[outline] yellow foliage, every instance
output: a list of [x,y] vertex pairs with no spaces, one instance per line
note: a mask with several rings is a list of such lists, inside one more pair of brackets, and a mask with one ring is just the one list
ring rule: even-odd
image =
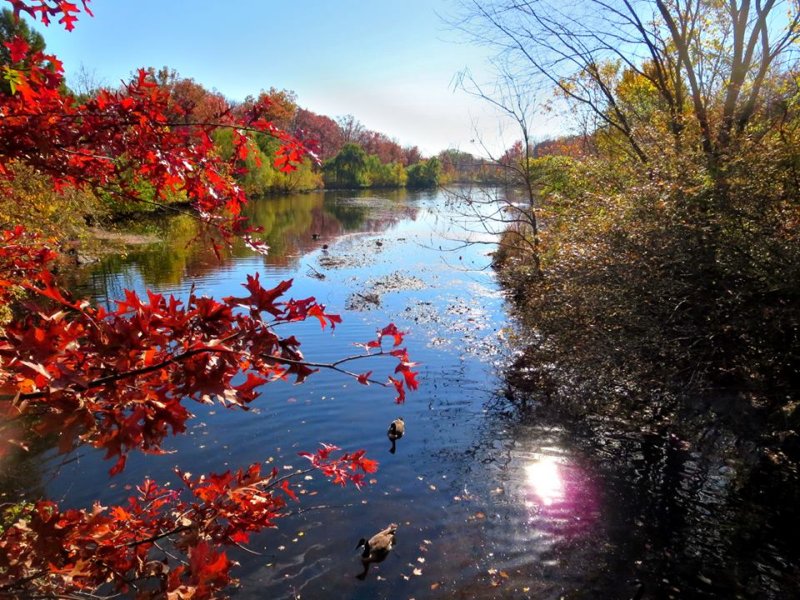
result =
[[55,191],[50,178],[21,163],[15,162],[6,166],[13,176],[13,180],[0,182],[0,193],[3,199],[0,203],[0,228],[5,229],[21,224],[28,230],[59,242],[86,238],[86,224],[97,218],[102,213],[100,204],[94,195],[83,190],[69,189],[59,192]]

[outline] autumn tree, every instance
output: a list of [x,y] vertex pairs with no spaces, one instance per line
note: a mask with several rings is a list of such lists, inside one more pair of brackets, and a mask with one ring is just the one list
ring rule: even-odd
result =
[[[324,365],[305,358],[297,339],[281,327],[311,318],[328,328],[341,322],[313,298],[289,298],[291,280],[265,286],[257,275],[248,277],[241,295],[215,300],[194,289],[183,300],[150,292],[143,296],[128,290],[111,310],[74,297],[60,286],[50,268],[57,254],[52,243],[17,226],[0,233],[0,303],[5,309],[0,336],[0,406],[3,416],[0,452],[26,448],[24,431],[31,423],[30,436],[56,436],[60,452],[70,452],[79,446],[97,448],[111,461],[111,475],[123,471],[130,452],[162,453],[165,438],[185,432],[193,401],[243,409],[258,399],[262,385],[289,377],[300,383],[319,369],[332,369],[359,382],[393,387],[399,402],[418,385],[412,363],[402,346],[403,334],[390,324],[363,345],[364,353]],[[272,162],[282,171],[291,173],[307,154],[307,146],[265,118],[270,105],[257,102],[239,115],[226,103],[197,122],[188,104],[145,69],[118,90],[104,90],[81,102],[64,90],[61,62],[17,36],[5,42],[10,61],[3,75],[10,88],[0,96],[0,181],[13,183],[19,164],[56,190],[73,190],[116,197],[120,202],[161,202],[178,193],[189,199],[206,241],[217,250],[239,235],[256,251],[267,250],[240,214],[247,197],[235,180],[250,152],[249,134],[263,134],[280,141]],[[0,515],[0,595],[12,597],[62,597],[133,594],[141,598],[217,598],[233,580],[233,565],[224,548],[246,543],[254,533],[272,526],[296,497],[291,478],[256,464],[236,470],[197,476],[177,471],[178,487],[145,480],[118,505],[65,509],[46,497],[2,508]],[[338,484],[362,485],[377,465],[360,450],[346,451],[324,444],[318,451],[301,453],[311,467]],[[15,15],[23,13],[46,24],[56,20],[69,31],[89,5],[45,0],[9,0]],[[392,358],[396,367],[386,379],[350,370],[357,358]],[[232,155],[223,158],[213,142],[218,130],[231,130]]]
[[417,146],[408,146],[403,148],[403,153],[404,157],[403,162],[407,167],[418,162],[422,161],[422,154]]
[[167,90],[174,107],[169,115],[175,124],[181,120],[188,125],[203,123],[213,123],[221,114],[230,109],[226,100],[221,94],[207,90],[204,86],[189,78],[183,77],[176,71],[164,65],[161,69],[149,68],[148,72],[157,85]]
[[316,141],[319,160],[324,162],[334,157],[341,149],[345,142],[344,137],[338,123],[329,117],[317,114],[303,108],[299,108],[296,113],[294,125],[294,134],[300,139],[310,139]]
[[532,200],[534,189],[527,166],[532,157],[530,131],[532,99],[544,89],[549,89],[583,120],[584,138],[592,138],[592,148],[609,156],[628,158],[622,168],[648,172],[650,178],[669,172],[684,185],[701,185],[704,177],[714,182],[713,189],[695,198],[696,217],[704,251],[703,259],[712,269],[725,242],[721,220],[733,216],[733,168],[743,149],[751,147],[783,121],[787,113],[777,108],[788,99],[786,81],[791,79],[800,27],[800,13],[795,2],[712,2],[699,0],[638,2],[594,0],[588,3],[478,1],[464,2],[465,16],[456,26],[497,50],[498,82],[495,89],[485,90],[466,76],[461,86],[490,103],[519,124],[524,160],[500,160],[499,165],[516,171]]
[[[0,67],[4,68],[12,66],[11,55],[10,51],[4,44],[18,37],[24,40],[33,51],[44,51],[45,47],[45,42],[43,36],[31,28],[25,21],[17,19],[11,10],[4,8],[0,14],[0,47]],[[3,93],[10,93],[8,83],[4,77],[1,84]]]
[[402,149],[398,143],[382,133],[371,131],[366,131],[362,136],[361,145],[368,154],[377,156],[381,163],[387,164],[393,162],[402,163],[404,156]]
[[650,96],[672,137],[672,146],[679,152],[694,146],[702,152],[712,175],[721,173],[721,164],[737,136],[744,134],[754,115],[770,96],[777,75],[792,63],[800,30],[800,16],[795,2],[774,0],[713,2],[694,0],[639,2],[593,0],[589,3],[484,1],[467,2],[468,16],[459,24],[479,40],[499,48],[510,62],[545,79],[573,105],[586,109],[599,128],[621,137],[626,151],[641,162],[650,162],[663,148],[642,111],[646,103],[630,102],[636,88]]
[[362,142],[362,136],[365,131],[364,125],[352,115],[346,115],[337,118],[336,120],[339,126],[344,144],[352,143],[361,144]]
[[580,158],[594,151],[594,143],[591,135],[566,135],[557,137],[545,139],[536,143],[534,149],[534,157],[553,156],[564,156],[574,158]]
[[288,90],[281,90],[271,87],[269,90],[260,92],[256,98],[250,96],[245,99],[240,110],[246,111],[254,105],[268,106],[265,113],[265,117],[282,129],[286,130],[290,130],[295,119],[298,109],[296,93]]
[[[531,255],[510,253],[500,270],[531,313],[549,349],[562,347],[557,359],[565,372],[591,372],[595,381],[603,379],[599,372],[630,373],[629,382],[645,380],[655,372],[664,373],[679,396],[692,386],[737,385],[743,389],[796,384],[797,344],[796,276],[800,263],[797,247],[798,192],[796,172],[798,123],[797,48],[800,20],[797,2],[764,0],[589,1],[585,2],[476,0],[461,2],[465,12],[455,26],[496,50],[496,62],[508,67],[524,98],[543,97],[541,112],[562,110],[567,124],[579,130],[575,139],[587,142],[574,159],[542,161],[534,156],[535,173],[547,185],[537,190],[540,205],[543,278],[532,283],[523,276],[531,267]],[[542,347],[529,353],[543,363],[554,360]],[[777,393],[763,404],[779,408],[785,400]],[[488,102],[504,104],[502,95],[489,88]],[[522,140],[517,157],[532,147]]]

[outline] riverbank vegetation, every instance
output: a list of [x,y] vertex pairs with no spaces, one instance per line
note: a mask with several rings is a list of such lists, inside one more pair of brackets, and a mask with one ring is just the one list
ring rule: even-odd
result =
[[619,407],[620,401],[638,411],[652,411],[663,396],[683,399],[683,404],[703,411],[708,394],[731,398],[723,417],[748,420],[755,411],[770,422],[760,433],[780,451],[796,451],[800,412],[796,400],[800,362],[800,202],[798,195],[800,83],[796,51],[799,17],[794,3],[669,2],[575,5],[575,13],[553,3],[478,2],[460,26],[477,39],[501,49],[504,78],[510,75],[525,93],[536,94],[544,80],[555,95],[547,104],[564,103],[577,119],[580,135],[549,144],[562,158],[541,159],[533,145],[507,154],[519,185],[536,189],[536,202],[513,206],[495,264],[517,303],[526,330],[527,348],[513,379],[536,397],[551,398],[582,411],[588,406]]

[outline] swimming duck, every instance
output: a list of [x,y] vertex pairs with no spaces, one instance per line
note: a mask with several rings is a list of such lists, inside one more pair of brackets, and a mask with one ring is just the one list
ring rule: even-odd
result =
[[361,560],[365,570],[356,577],[362,580],[365,579],[370,565],[384,561],[394,547],[397,524],[392,523],[383,530],[374,535],[368,540],[362,538],[356,547],[357,549],[363,546],[363,551],[361,556]]
[[405,427],[403,418],[399,416],[399,418],[393,421],[390,425],[387,432],[388,437],[392,443],[392,446],[389,452],[393,454],[396,452],[396,440],[402,438],[404,434],[404,429]]

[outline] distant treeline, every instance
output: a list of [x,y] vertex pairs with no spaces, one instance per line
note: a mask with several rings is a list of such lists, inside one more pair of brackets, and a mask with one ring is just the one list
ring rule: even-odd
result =
[[[514,183],[505,166],[516,160],[523,150],[518,142],[496,160],[486,159],[455,149],[447,149],[433,157],[425,158],[417,146],[403,146],[385,134],[368,129],[352,115],[335,118],[317,114],[298,105],[296,95],[290,91],[271,88],[234,105],[237,111],[246,111],[256,104],[269,104],[269,110],[265,116],[278,127],[309,143],[316,151],[316,160],[305,158],[296,170],[286,174],[274,166],[274,156],[280,145],[279,141],[262,133],[251,133],[252,144],[240,176],[241,182],[249,195],[304,191],[324,188],[341,189],[372,188],[430,188],[449,183],[479,183],[495,185],[510,185]],[[165,68],[151,71],[153,79],[160,85],[168,87],[176,102],[183,108],[186,122],[201,123],[209,120],[227,100],[218,92],[209,90],[190,78],[181,77],[175,70]],[[541,142],[533,148],[531,156],[536,157],[552,155],[580,156],[590,142],[586,137],[575,136]],[[229,156],[233,153],[232,132],[224,130],[217,132],[214,140],[223,155]],[[90,89],[83,94],[92,94]]]
[[[440,152],[437,158],[441,166],[440,183],[477,183],[491,185],[516,186],[521,185],[517,166],[523,161],[526,155],[524,145],[519,140],[498,157],[488,158],[477,157],[469,153],[453,149],[448,149]],[[538,164],[544,167],[562,159],[555,157],[567,157],[563,160],[578,158],[592,152],[594,145],[593,137],[589,135],[567,136],[542,141],[531,145],[526,153],[531,163],[530,168],[535,168]]]
[[[278,140],[262,133],[251,133],[252,144],[239,177],[249,195],[303,191],[322,188],[409,187],[434,187],[440,183],[440,164],[435,157],[425,160],[417,146],[403,146],[383,133],[370,130],[351,115],[334,118],[317,114],[298,105],[296,96],[292,91],[270,88],[237,104],[225,99],[219,92],[209,90],[192,79],[182,77],[175,71],[165,67],[159,70],[151,70],[152,76],[159,85],[168,87],[176,102],[183,106],[186,122],[203,123],[218,112],[218,107],[225,102],[234,105],[235,110],[245,112],[257,104],[269,106],[265,117],[277,127],[309,143],[317,156],[305,158],[295,171],[284,173],[274,165],[275,154],[281,144]],[[216,133],[214,140],[223,156],[230,156],[234,152],[232,132],[224,130]]]

